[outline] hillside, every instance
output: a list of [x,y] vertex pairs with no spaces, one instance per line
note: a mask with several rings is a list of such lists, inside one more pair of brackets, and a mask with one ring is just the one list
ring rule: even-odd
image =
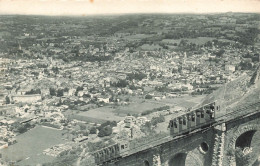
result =
[[201,104],[202,105],[215,101],[217,101],[221,106],[223,108],[228,111],[229,110],[234,109],[260,101],[260,68],[259,65],[255,72],[251,75],[247,74],[243,74],[242,76],[231,82],[227,83],[221,87],[217,90],[205,97],[205,98]]

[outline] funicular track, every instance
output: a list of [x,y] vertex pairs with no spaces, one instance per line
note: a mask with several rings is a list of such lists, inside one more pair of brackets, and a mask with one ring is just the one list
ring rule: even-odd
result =
[[139,152],[143,152],[148,151],[153,148],[156,148],[163,144],[170,142],[176,142],[180,140],[191,136],[201,132],[203,133],[209,130],[213,127],[219,125],[223,123],[229,123],[229,122],[244,118],[245,117],[251,116],[260,112],[260,101],[255,103],[241,107],[237,109],[233,109],[229,111],[225,114],[221,116],[218,117],[215,122],[210,124],[211,125],[204,128],[200,127],[204,125],[203,124],[192,130],[188,133],[187,133],[173,137],[169,136],[162,138],[156,139],[149,142],[147,142],[137,147],[133,148],[130,149],[122,153],[119,157],[111,159],[98,165],[106,165],[109,163],[113,163],[117,161],[121,158],[127,157]]

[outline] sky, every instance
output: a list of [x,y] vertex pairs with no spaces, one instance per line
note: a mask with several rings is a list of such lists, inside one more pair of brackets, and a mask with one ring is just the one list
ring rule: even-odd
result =
[[4,14],[39,15],[80,15],[84,16],[89,15],[112,14],[142,13],[211,13],[234,12],[247,12],[260,13],[260,0],[0,0],[0,14]]

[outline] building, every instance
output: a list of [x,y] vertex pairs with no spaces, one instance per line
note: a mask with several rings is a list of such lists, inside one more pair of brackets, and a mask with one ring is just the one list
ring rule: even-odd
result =
[[124,121],[125,123],[125,127],[128,127],[129,128],[135,123],[136,119],[134,116],[126,116],[126,117]]
[[40,100],[41,100],[41,95],[37,94],[33,94],[35,95],[15,95],[11,96],[12,101],[19,103],[19,102],[26,103],[31,103],[36,102]]
[[227,71],[234,72],[235,70],[235,66],[233,65],[225,65],[225,71]]
[[7,148],[8,147],[8,143],[3,141],[0,141],[0,149]]

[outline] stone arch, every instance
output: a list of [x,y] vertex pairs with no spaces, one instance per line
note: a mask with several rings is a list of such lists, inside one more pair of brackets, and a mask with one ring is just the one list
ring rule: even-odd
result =
[[168,161],[168,166],[185,166],[185,162],[187,155],[187,153],[179,153],[170,158],[169,163]]
[[203,162],[201,160],[199,155],[198,157],[199,153],[199,150],[197,149],[194,150],[196,151],[190,151],[187,153],[179,153],[170,158],[170,160],[168,162],[168,166],[195,166],[193,165],[199,166],[203,166]]
[[200,153],[198,148],[194,150],[189,152],[187,155],[186,159],[185,166],[194,166],[194,165],[198,166],[202,166],[204,165],[203,162],[203,158],[200,158],[205,154],[202,154]]
[[[234,150],[235,150],[236,146],[239,146],[243,148],[247,146],[250,146],[251,142],[255,132],[259,130],[260,130],[260,125],[258,124],[250,124],[252,125],[247,125],[240,127],[237,129],[236,130],[233,135],[234,135],[231,140],[229,144],[228,145],[229,149]],[[228,164],[231,165],[236,165],[236,158],[233,154],[233,156],[229,156]],[[249,139],[250,140],[245,140],[246,137],[248,139],[247,135],[249,135]]]
[[234,135],[229,144],[229,148],[231,149],[235,149],[236,142],[239,137],[243,134],[249,131],[256,131],[260,129],[260,125],[256,124],[252,125],[248,125],[238,128],[236,132],[235,131]]
[[146,166],[150,166],[150,164],[148,160],[145,160],[143,165]]
[[236,140],[235,144],[235,148],[238,147],[242,148],[249,147],[250,147],[253,136],[257,130],[251,130],[247,131],[240,135]]

